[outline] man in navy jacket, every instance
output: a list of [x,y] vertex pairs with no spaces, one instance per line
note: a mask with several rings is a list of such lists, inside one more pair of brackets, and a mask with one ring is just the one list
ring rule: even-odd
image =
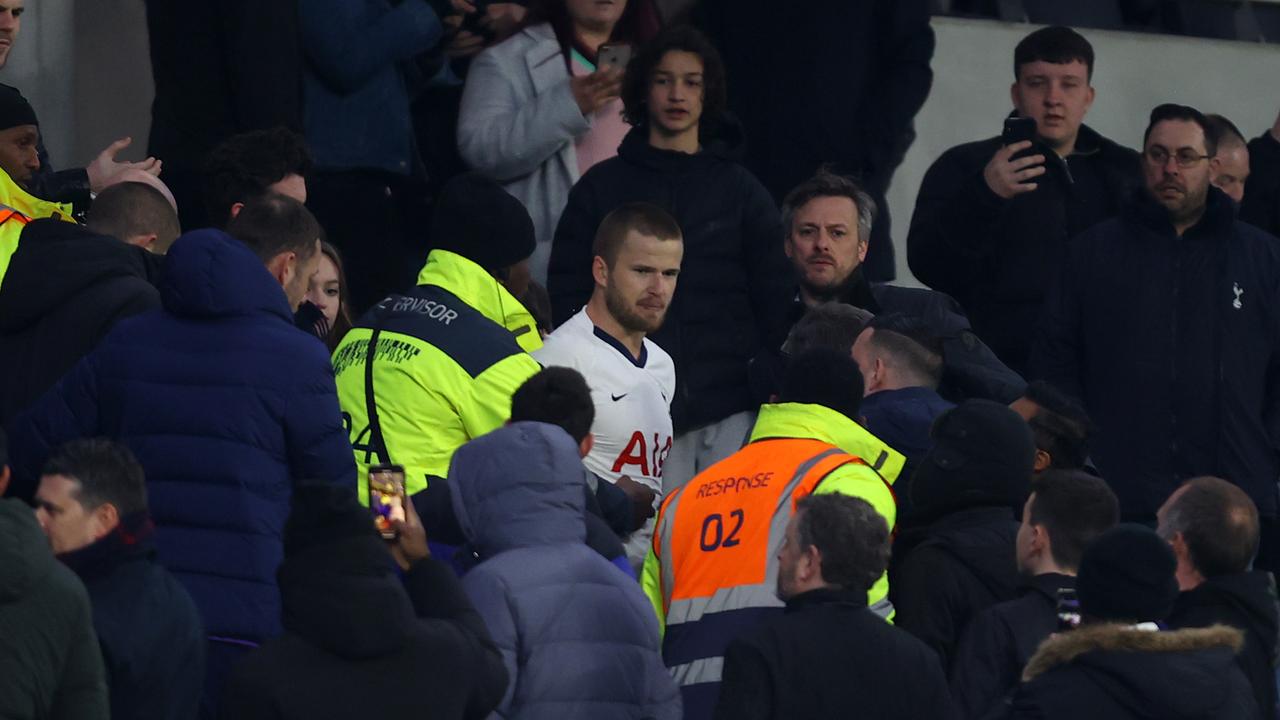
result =
[[301,302],[319,256],[319,225],[300,203],[277,195],[247,204],[225,233],[207,229],[186,234],[172,246],[159,288],[163,309],[121,321],[97,348],[10,426],[15,494],[27,498],[52,447],[74,438],[104,436],[128,445],[145,469],[159,559],[187,588],[200,610],[209,639],[205,699],[216,698],[228,666],[247,649],[280,633],[280,600],[275,574],[283,556],[282,535],[294,479],[305,478],[352,484],[355,479],[353,457],[338,407],[332,370],[323,344],[293,326],[293,310]]
[[1280,367],[1280,240],[1237,220],[1230,198],[1210,185],[1215,151],[1202,114],[1185,106],[1163,105],[1154,109],[1144,142],[1145,190],[1118,216],[1073,239],[1043,319],[1034,358],[1039,375],[1081,398],[1097,427],[1092,457],[1100,473],[1114,485],[1124,517],[1150,521],[1163,501],[1185,479],[1205,474],[1226,478],[1250,494],[1265,522],[1277,515],[1276,479],[1280,474],[1277,374]]

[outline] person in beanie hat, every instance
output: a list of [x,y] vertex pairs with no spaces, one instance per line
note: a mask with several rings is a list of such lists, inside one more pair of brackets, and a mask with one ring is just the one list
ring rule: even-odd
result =
[[[493,181],[472,172],[452,179],[442,190],[433,220],[433,247],[414,287],[401,294],[392,294],[366,313],[338,346],[332,357],[340,406],[349,419],[348,427],[360,478],[365,478],[369,466],[386,461],[405,466],[407,493],[420,494],[434,478],[445,478],[454,451],[468,441],[502,426],[508,417],[513,393],[542,367],[527,353],[542,346],[533,316],[517,299],[528,288],[528,259],[535,245],[533,226],[525,207]],[[360,500],[367,503],[367,491],[361,482]]]
[[1022,418],[1005,406],[992,401],[972,399],[941,415],[930,431],[935,446],[924,456],[904,492],[912,512],[896,541],[894,555],[903,558],[890,567],[891,598],[897,610],[896,624],[937,650],[948,673],[955,646],[965,625],[978,611],[1015,597],[1020,580],[1016,569],[1015,542],[1018,528],[1015,511],[1025,500],[1033,470],[1035,447],[1030,429]]
[[[389,543],[378,536],[369,510],[361,507],[351,489],[326,483],[303,482],[295,488],[284,538],[285,559],[277,575],[282,594],[284,634],[246,656],[234,669],[220,707],[221,717],[239,720],[303,718],[321,720],[357,717],[407,717],[447,719],[486,717],[500,702],[508,680],[501,656],[450,568],[429,556],[424,530],[410,503],[405,521],[397,521],[397,538]],[[403,585],[396,575],[395,563],[404,573]]]
[[40,137],[36,112],[19,91],[12,87],[0,83],[0,167],[12,180],[25,189],[29,189],[33,175],[40,169],[40,161],[37,149]]
[[1099,536],[1084,552],[1076,584],[1083,621],[1079,629],[1057,633],[1044,642],[1023,671],[1023,682],[1002,712],[1004,718],[1048,720],[1158,718],[1165,720],[1247,720],[1261,717],[1252,689],[1234,659],[1245,642],[1241,631],[1223,625],[1164,632],[1157,623],[1170,613],[1177,597],[1176,560],[1168,544],[1146,527],[1124,523]]

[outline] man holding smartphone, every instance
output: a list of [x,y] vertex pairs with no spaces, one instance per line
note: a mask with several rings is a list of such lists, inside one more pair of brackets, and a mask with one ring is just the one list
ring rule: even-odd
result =
[[1094,52],[1087,39],[1070,29],[1054,25],[1024,37],[1015,50],[1015,81],[1010,90],[1014,111],[1003,136],[957,146],[943,154],[928,171],[921,187],[908,238],[909,264],[915,276],[934,289],[948,293],[962,303],[976,332],[1009,367],[1025,375],[1033,330],[1056,257],[1070,237],[1115,214],[1141,182],[1138,154],[1105,138],[1082,123],[1096,96],[1091,84]]

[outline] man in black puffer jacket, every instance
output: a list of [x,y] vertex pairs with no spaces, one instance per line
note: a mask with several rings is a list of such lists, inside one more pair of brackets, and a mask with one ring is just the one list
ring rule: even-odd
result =
[[162,255],[179,235],[178,214],[157,189],[135,181],[111,186],[97,197],[86,227],[53,219],[34,220],[24,230],[0,289],[0,343],[6,350],[0,354],[0,425],[5,424],[42,395],[95,346],[120,319],[160,307],[160,295],[156,288]]
[[1116,214],[1125,197],[1141,183],[1137,154],[1112,142],[1081,123],[1095,96],[1090,85],[1094,55],[1089,42],[1069,28],[1049,27],[1030,34],[1015,49],[1014,115],[1035,120],[1036,141],[1005,145],[1000,136],[958,146],[946,151],[927,172],[920,189],[908,237],[908,259],[914,275],[931,288],[951,295],[963,305],[977,335],[1011,368],[1025,375],[1035,325],[1053,267],[1069,238]]
[[[429,556],[424,532],[411,503],[407,503],[408,521],[397,523],[398,536],[389,552],[374,530],[372,515],[359,505],[349,488],[306,482],[295,489],[285,540],[285,561],[279,571],[285,635],[262,646],[239,663],[227,684],[220,712],[228,720],[320,720],[359,717],[479,720],[488,716],[502,698],[508,680],[502,658],[451,569]],[[397,579],[392,564],[392,556],[404,572],[404,585]]]
[[676,488],[699,471],[740,448],[752,425],[756,405],[748,384],[748,363],[764,348],[779,348],[786,336],[788,313],[795,291],[790,267],[782,251],[779,215],[771,197],[759,182],[730,156],[742,143],[736,126],[724,120],[724,71],[714,48],[696,31],[680,27],[661,37],[631,62],[622,96],[628,121],[637,126],[625,138],[616,157],[596,165],[574,186],[556,232],[547,278],[556,323],[565,321],[584,305],[592,293],[592,241],[603,217],[625,202],[648,201],[668,211],[680,224],[686,244],[680,279],[663,327],[649,337],[671,355],[677,368],[677,386],[672,411],[676,440],[664,471],[664,492]]

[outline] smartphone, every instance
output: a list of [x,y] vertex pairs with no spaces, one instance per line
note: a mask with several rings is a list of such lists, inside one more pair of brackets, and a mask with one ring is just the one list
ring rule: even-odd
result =
[[1080,604],[1074,588],[1058,588],[1057,593],[1057,601],[1056,610],[1059,632],[1077,629],[1081,621]]
[[1008,146],[1019,142],[1035,140],[1037,125],[1034,118],[1014,117],[1005,118],[1001,137],[1003,146]]
[[404,521],[406,517],[405,472],[403,466],[391,464],[379,464],[369,467],[367,479],[369,506],[374,518],[374,524],[384,539],[394,539],[398,534],[393,525],[393,521]]
[[598,55],[597,69],[611,68],[625,70],[632,56],[632,46],[628,44],[607,44],[600,47]]

